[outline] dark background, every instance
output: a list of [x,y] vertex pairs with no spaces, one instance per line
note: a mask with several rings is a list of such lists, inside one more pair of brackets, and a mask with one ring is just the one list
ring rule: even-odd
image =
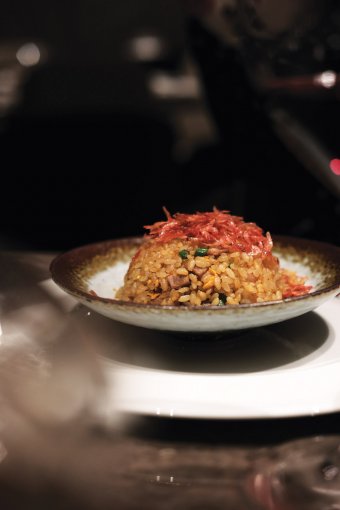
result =
[[[340,244],[340,207],[337,193],[310,172],[308,166],[283,144],[273,130],[269,114],[278,107],[304,120],[317,138],[330,143],[329,155],[340,158],[339,129],[339,101],[333,98],[269,96],[255,90],[247,72],[247,58],[221,41],[193,17],[184,12],[179,3],[162,0],[70,1],[14,0],[3,4],[0,22],[0,43],[9,56],[2,51],[1,71],[10,69],[14,71],[15,103],[2,112],[0,137],[1,167],[0,236],[4,246],[22,246],[47,250],[65,250],[78,245],[111,238],[142,234],[144,225],[163,219],[162,205],[172,212],[192,212],[211,209],[214,205],[254,221],[270,233],[300,236]],[[184,75],[201,83],[203,93],[190,92],[163,98],[152,91],[149,80],[158,73],[177,78]],[[159,37],[164,47],[157,57],[146,61],[137,60],[129,52],[131,38],[145,34]],[[40,46],[43,58],[38,66],[19,71],[14,49],[31,40]],[[332,69],[339,64],[336,51],[332,55]],[[289,73],[295,66],[288,64],[279,71]],[[320,69],[327,69],[327,62],[320,62]]]

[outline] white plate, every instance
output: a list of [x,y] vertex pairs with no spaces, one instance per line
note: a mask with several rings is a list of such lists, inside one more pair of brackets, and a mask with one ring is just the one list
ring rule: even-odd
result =
[[[176,361],[172,362],[174,371],[161,369],[162,361],[155,357],[148,367],[139,366],[135,353],[136,364],[118,362],[106,358],[104,362],[112,391],[108,405],[125,412],[172,417],[209,418],[265,418],[310,415],[340,411],[340,299],[335,299],[320,307],[316,312],[273,326],[250,331],[243,337],[214,340],[209,354],[209,340],[193,341],[187,347],[186,359],[188,365],[192,365],[193,371],[176,371]],[[183,354],[187,338],[177,343],[179,359]],[[194,356],[198,345],[200,354],[197,362],[188,360],[188,354]],[[206,369],[206,373],[197,372]],[[160,342],[159,351],[163,348]]]
[[[76,313],[88,322],[88,332],[92,329],[97,339],[101,338],[100,353],[108,384],[108,392],[105,404],[107,413],[111,415],[118,412],[170,417],[228,419],[273,418],[323,414],[340,410],[340,298],[334,298],[321,306],[315,311],[284,322],[250,330],[199,338],[187,335],[177,336],[173,334],[139,328],[113,321],[82,307]],[[58,288],[50,280],[48,287],[54,291]],[[67,307],[76,301],[68,296]],[[65,295],[58,289],[58,294],[65,300]]]

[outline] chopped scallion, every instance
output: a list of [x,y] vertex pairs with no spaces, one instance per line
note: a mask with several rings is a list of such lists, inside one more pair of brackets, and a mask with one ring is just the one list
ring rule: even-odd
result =
[[195,252],[195,256],[199,256],[202,257],[206,255],[207,255],[208,251],[208,248],[204,247],[198,247]]
[[227,301],[226,295],[222,293],[219,293],[219,306],[224,306],[226,303],[226,299]]
[[188,257],[188,251],[184,249],[180,251],[179,252],[179,256],[183,259],[187,259]]

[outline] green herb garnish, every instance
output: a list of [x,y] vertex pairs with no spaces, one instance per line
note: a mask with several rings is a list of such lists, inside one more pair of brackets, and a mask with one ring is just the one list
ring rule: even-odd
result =
[[226,303],[226,299],[227,301],[226,295],[222,293],[219,293],[219,306],[224,306]]
[[179,256],[183,259],[187,259],[188,257],[188,251],[184,249],[180,251],[179,252]]
[[208,251],[208,248],[202,247],[198,247],[195,252],[195,256],[199,256],[202,257],[206,255],[207,255]]

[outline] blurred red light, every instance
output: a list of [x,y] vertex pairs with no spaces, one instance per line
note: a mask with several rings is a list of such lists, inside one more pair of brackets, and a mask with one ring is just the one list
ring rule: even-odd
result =
[[340,175],[340,159],[332,159],[329,164],[330,168],[335,175]]

